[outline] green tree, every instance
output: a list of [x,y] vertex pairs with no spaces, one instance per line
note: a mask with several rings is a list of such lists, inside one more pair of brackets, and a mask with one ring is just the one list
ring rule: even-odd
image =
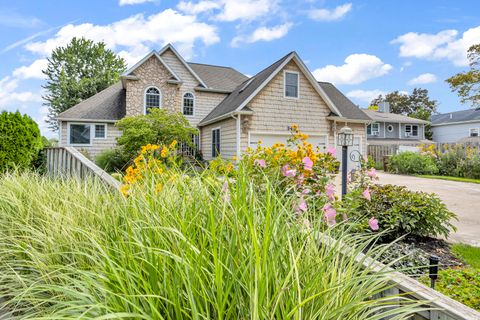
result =
[[470,70],[465,72],[459,73],[447,79],[446,82],[449,84],[452,91],[457,93],[462,103],[469,103],[476,108],[480,107],[480,44],[477,44],[470,47],[467,52],[467,57],[469,61]]
[[47,78],[47,84],[42,87],[46,90],[46,94],[42,97],[45,101],[44,105],[49,108],[48,122],[51,129],[58,130],[57,115],[118,81],[121,73],[125,71],[126,67],[125,60],[117,56],[113,51],[107,49],[104,42],[96,43],[90,40],[82,38],[73,38],[67,46],[56,48],[49,59],[47,67],[43,72]]
[[23,169],[29,167],[32,162],[36,159],[38,152],[42,147],[42,138],[37,123],[27,115],[23,115],[18,112],[10,112],[4,111],[0,113],[0,173],[15,168]]
[[142,146],[149,144],[169,144],[174,140],[180,143],[192,144],[192,134],[199,134],[195,128],[191,127],[188,121],[182,114],[177,112],[173,113],[161,108],[151,108],[149,114],[126,117],[117,122],[118,127],[123,133],[121,137],[117,138],[117,142],[123,153],[129,160],[135,157]]
[[[377,106],[384,102],[388,102],[390,106],[390,112],[393,113],[400,114],[419,119],[429,121],[431,115],[437,111],[438,102],[435,100],[430,99],[429,94],[427,89],[418,88],[414,88],[410,95],[396,91],[389,93],[384,97],[380,95],[376,98],[372,100],[371,105]],[[425,135],[427,139],[431,139],[432,133],[430,125],[426,125]]]

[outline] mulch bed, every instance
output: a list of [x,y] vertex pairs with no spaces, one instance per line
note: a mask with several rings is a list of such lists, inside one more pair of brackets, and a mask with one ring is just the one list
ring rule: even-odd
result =
[[405,243],[414,244],[418,248],[426,252],[430,255],[436,256],[440,258],[440,268],[445,269],[455,267],[460,267],[464,266],[463,262],[453,255],[451,251],[451,245],[444,240],[432,238],[425,237],[423,238],[409,238],[405,239]]

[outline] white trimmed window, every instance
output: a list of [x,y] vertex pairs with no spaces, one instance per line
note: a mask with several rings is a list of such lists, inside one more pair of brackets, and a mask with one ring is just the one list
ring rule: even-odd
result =
[[94,127],[95,128],[94,133],[94,138],[97,139],[105,139],[106,137],[106,124],[95,124]]
[[197,153],[200,149],[200,141],[199,134],[191,134],[192,144],[193,145],[190,145],[186,143],[181,143],[180,145],[180,149],[182,154],[188,156],[195,157]]
[[219,154],[220,156],[220,128],[217,128],[212,130],[212,158],[216,158]]
[[478,137],[479,135],[479,129],[477,128],[470,128],[469,131],[469,136],[472,137]]
[[284,83],[285,87],[284,91],[285,97],[294,98],[298,98],[299,96],[299,74],[296,72],[289,71],[285,71],[284,76]]
[[407,137],[410,136],[414,137],[418,137],[418,126],[416,125],[406,125],[405,128],[405,132]]
[[367,126],[367,133],[368,135],[372,135],[376,136],[379,135],[380,129],[379,130],[380,126],[379,123],[372,123]]
[[387,131],[389,132],[393,132],[394,128],[394,126],[390,124],[390,125],[387,126]]
[[194,114],[195,97],[192,93],[188,92],[183,95],[183,114],[187,116],[193,116]]
[[69,124],[68,131],[69,131],[68,136],[68,141],[70,145],[91,145],[91,125],[89,124]]
[[161,94],[159,89],[155,87],[149,87],[145,92],[145,112],[148,113],[149,108],[160,108],[161,106]]

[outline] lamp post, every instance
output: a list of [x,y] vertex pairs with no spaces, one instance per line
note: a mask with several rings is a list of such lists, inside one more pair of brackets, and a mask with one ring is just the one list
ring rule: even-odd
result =
[[342,147],[342,199],[347,192],[347,174],[348,152],[348,146],[353,146],[353,136],[352,129],[345,125],[344,127],[340,129],[337,139],[337,144]]

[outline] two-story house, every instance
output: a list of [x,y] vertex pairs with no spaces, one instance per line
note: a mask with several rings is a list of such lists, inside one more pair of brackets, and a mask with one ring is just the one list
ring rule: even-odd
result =
[[121,81],[62,113],[58,117],[60,128],[60,144],[85,149],[92,157],[116,145],[116,138],[122,134],[114,123],[124,117],[145,114],[151,108],[162,108],[183,113],[193,127],[198,128],[199,135],[193,139],[207,161],[219,155],[225,158],[239,157],[250,146],[255,146],[260,140],[265,145],[286,141],[290,136],[289,129],[292,124],[297,124],[302,132],[309,134],[312,144],[324,147],[336,147],[336,137],[340,128],[346,125],[353,129],[355,144],[354,148],[364,154],[366,150],[366,126],[371,119],[330,83],[317,82],[297,53],[291,52],[250,78],[232,68],[227,67],[186,62],[171,44],[158,51],[153,51],[122,75]]
[[425,139],[425,125],[430,122],[398,114],[390,113],[389,105],[387,102],[380,105],[378,110],[363,109],[363,111],[374,121],[367,126],[367,138],[369,146],[370,145],[400,144],[405,145],[413,145],[430,142]]

